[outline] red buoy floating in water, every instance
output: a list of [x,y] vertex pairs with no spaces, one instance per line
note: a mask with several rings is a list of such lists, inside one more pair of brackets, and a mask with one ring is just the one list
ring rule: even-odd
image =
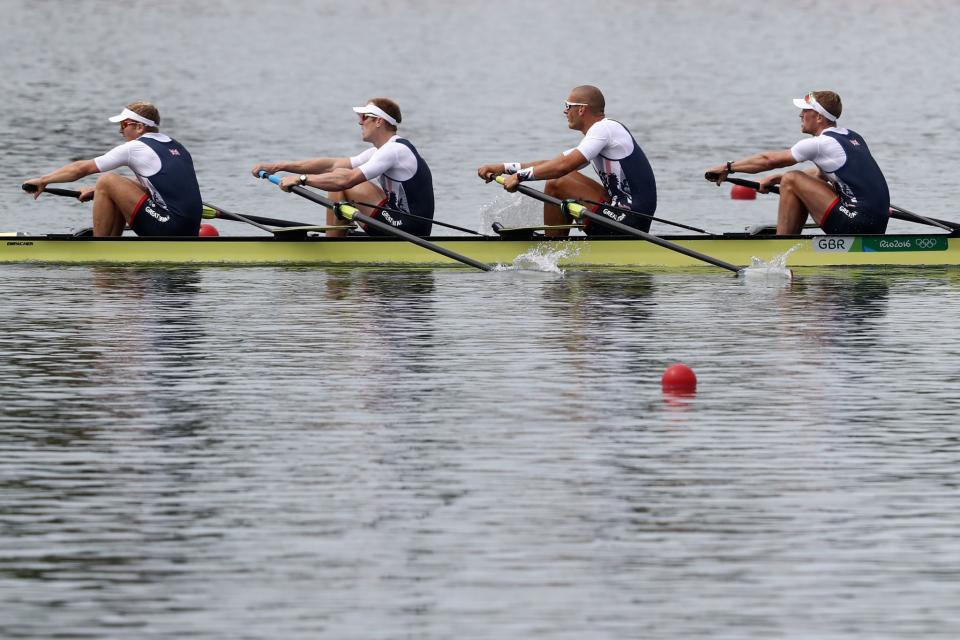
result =
[[737,200],[752,200],[756,199],[757,191],[747,186],[739,185],[734,185],[731,190],[731,198]]
[[218,229],[217,231],[216,227],[210,224],[205,223],[200,225],[198,236],[203,237],[214,237],[219,236]]
[[680,394],[692,394],[696,391],[697,379],[693,370],[685,364],[677,363],[668,367],[663,374],[661,382],[663,391],[666,392]]

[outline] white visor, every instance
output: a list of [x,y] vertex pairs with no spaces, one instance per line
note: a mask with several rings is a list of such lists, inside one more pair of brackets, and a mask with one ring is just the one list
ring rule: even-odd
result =
[[394,118],[377,106],[371,103],[368,104],[361,107],[352,107],[353,111],[358,114],[371,115],[381,118],[396,128],[399,124]]
[[831,122],[837,122],[837,117],[829,113],[815,98],[812,93],[808,93],[804,98],[793,99],[793,104],[797,107],[804,110],[813,110]]
[[151,127],[158,127],[158,124],[152,120],[141,115],[131,110],[124,108],[120,114],[110,117],[108,121],[115,123],[121,122],[125,120],[132,120]]

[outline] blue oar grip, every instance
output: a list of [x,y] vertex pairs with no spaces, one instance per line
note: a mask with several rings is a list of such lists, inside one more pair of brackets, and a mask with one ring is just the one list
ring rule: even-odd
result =
[[279,185],[281,182],[281,178],[274,174],[267,175],[266,171],[261,170],[259,173],[259,177],[262,179],[268,179],[272,183]]

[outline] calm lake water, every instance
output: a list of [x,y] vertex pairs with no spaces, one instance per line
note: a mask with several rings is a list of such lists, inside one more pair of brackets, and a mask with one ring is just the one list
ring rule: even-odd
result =
[[[715,269],[479,273],[466,269],[2,267],[0,384],[6,391],[0,422],[0,638],[956,638],[960,632],[960,428],[957,424],[960,341],[960,269],[801,269],[793,282],[739,280]],[[434,168],[440,219],[480,230],[494,213],[530,220],[537,208],[474,178],[480,162],[548,157],[577,143],[559,113],[569,87],[588,81],[606,90],[609,114],[631,126],[658,172],[662,215],[717,231],[774,219],[775,199],[738,203],[700,177],[709,164],[796,142],[800,132],[791,99],[811,89],[835,88],[844,98],[846,124],[864,135],[887,174],[894,202],[921,213],[952,219],[959,74],[955,59],[957,4],[693,2],[532,2],[517,6],[448,2],[167,2],[157,5],[0,1],[0,142],[9,177],[0,193],[0,230],[61,231],[89,224],[89,206],[49,196],[35,202],[18,191],[19,182],[73,159],[98,155],[121,139],[105,118],[135,98],[157,101],[165,129],[192,149],[206,200],[241,211],[316,222],[323,212],[248,175],[255,161],[362,150],[351,107],[374,95],[394,96],[404,109],[404,128]],[[700,384],[694,396],[663,395],[659,376],[678,360],[695,368]],[[242,226],[221,223],[221,233],[249,233]]]

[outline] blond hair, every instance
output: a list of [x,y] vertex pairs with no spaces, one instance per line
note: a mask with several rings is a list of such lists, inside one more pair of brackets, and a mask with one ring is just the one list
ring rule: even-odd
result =
[[840,118],[842,111],[842,103],[839,95],[832,91],[812,91],[811,93],[816,100],[825,110],[836,118]]
[[[393,118],[399,124],[402,120],[400,108],[396,102],[388,98],[380,97],[371,98],[368,102],[378,107]],[[395,132],[398,128],[385,121],[386,126]]]
[[138,101],[127,105],[126,108],[154,122],[159,126],[153,127],[149,126],[145,126],[146,131],[151,132],[157,132],[160,124],[160,117],[158,109],[151,102],[142,101]]

